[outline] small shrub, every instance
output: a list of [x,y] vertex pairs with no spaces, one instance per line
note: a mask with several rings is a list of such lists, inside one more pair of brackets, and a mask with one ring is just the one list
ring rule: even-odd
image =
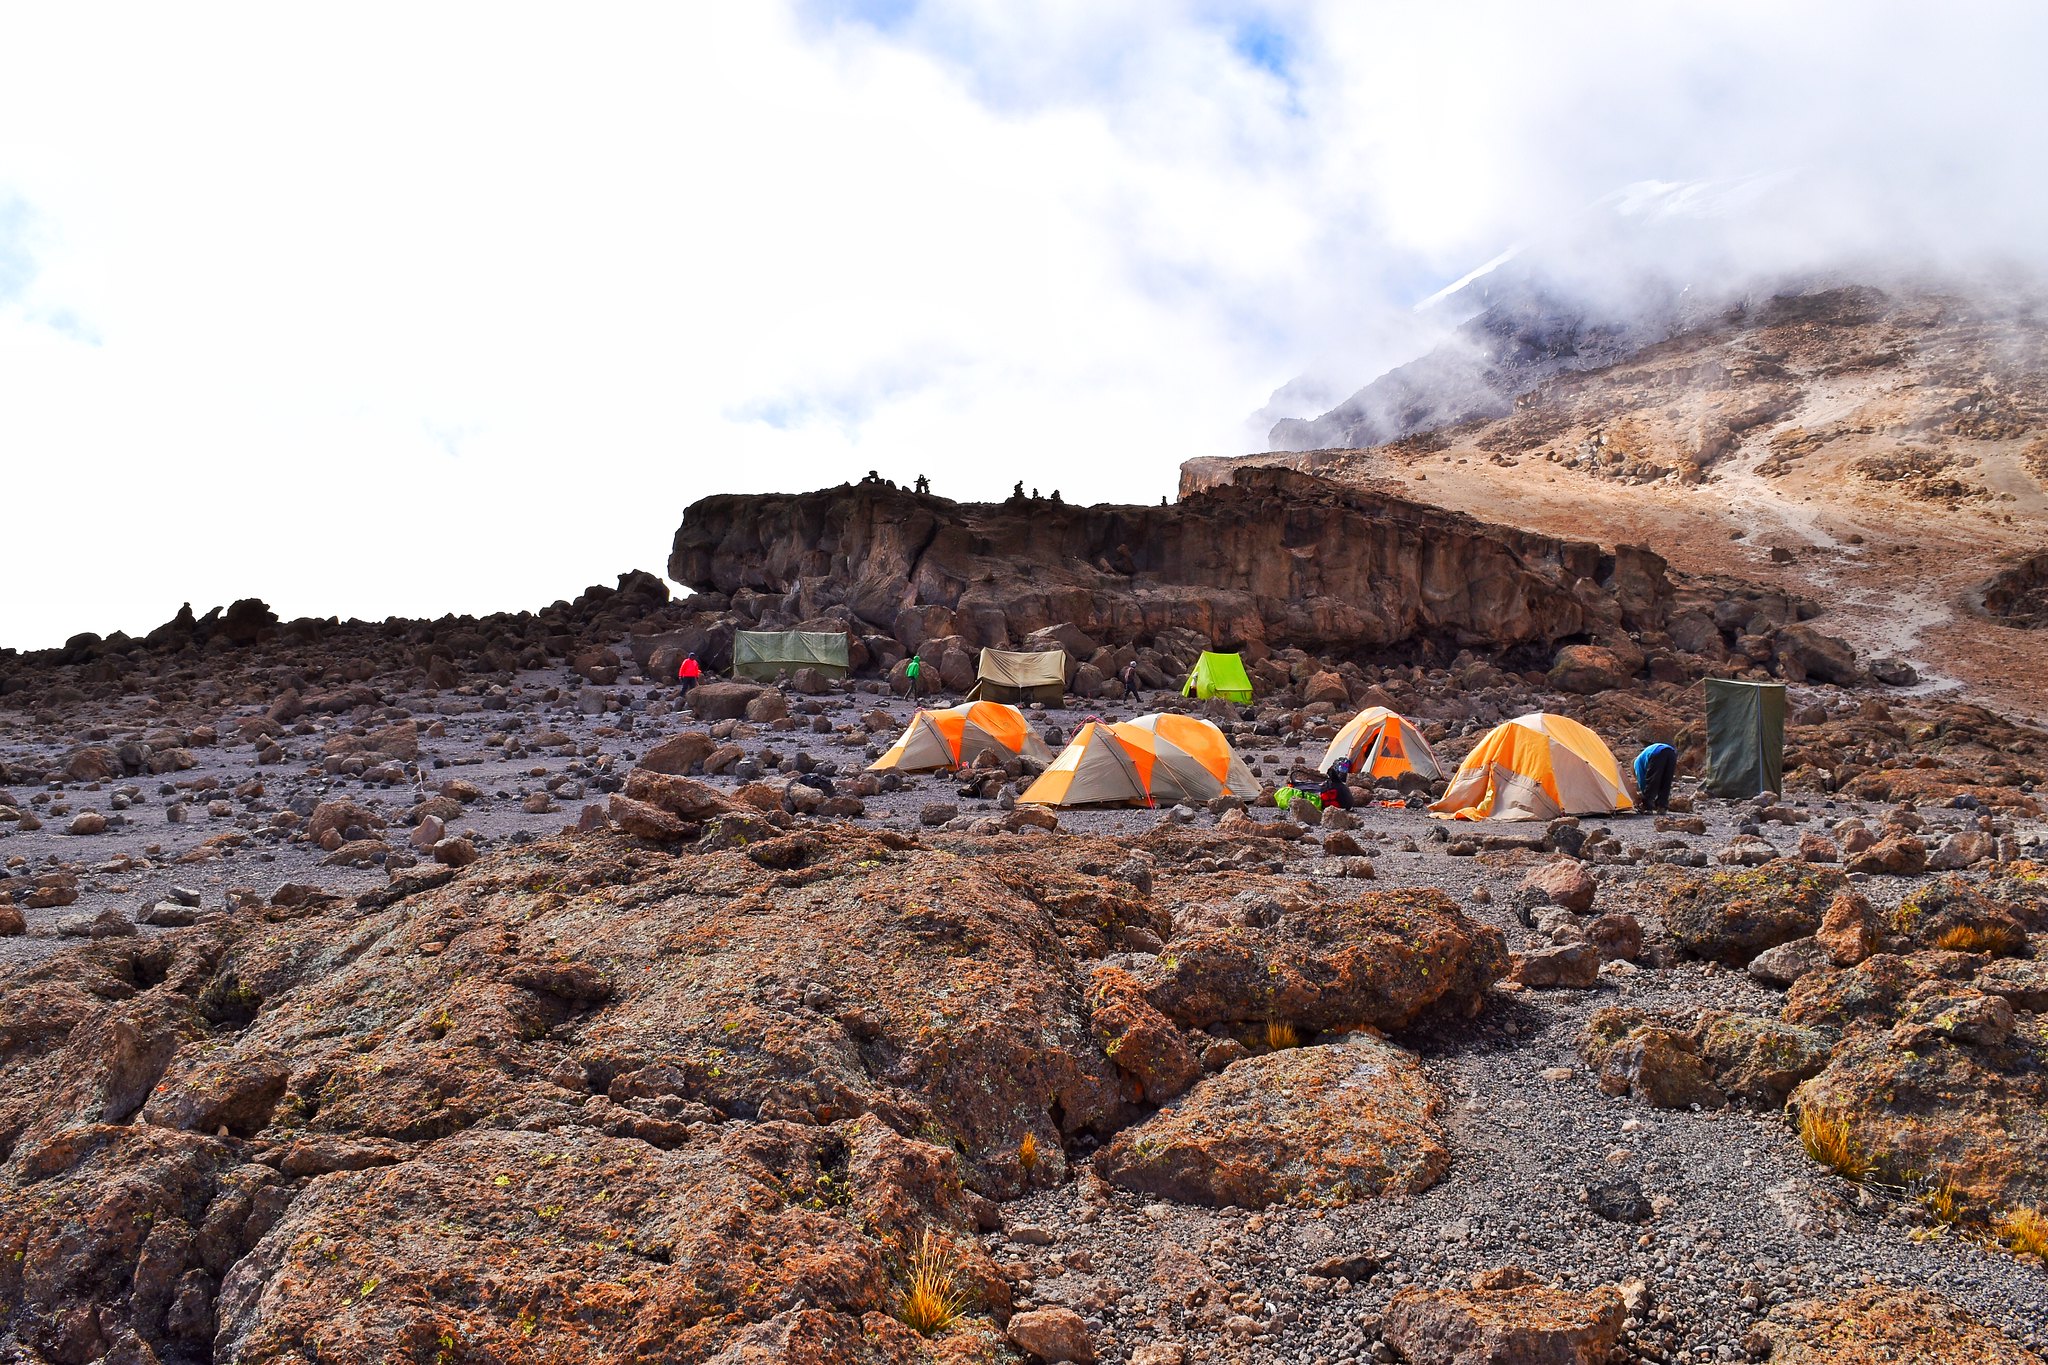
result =
[[1020,1168],[1027,1177],[1035,1170],[1040,1158],[1038,1145],[1034,1134],[1026,1133],[1020,1142],[1018,1150],[1018,1159]]
[[1998,1231],[2006,1246],[2017,1252],[2028,1253],[2048,1260],[2048,1215],[2033,1207],[2020,1207],[2005,1213],[1998,1221]]
[[1290,1023],[1279,1021],[1268,1021],[1265,1027],[1265,1039],[1268,1047],[1276,1051],[1300,1047],[1302,1040],[1297,1028]]
[[1845,1121],[1809,1107],[1801,1112],[1799,1133],[1802,1146],[1812,1159],[1852,1181],[1861,1181],[1869,1175],[1873,1164],[1857,1147]]
[[931,1336],[943,1333],[955,1323],[965,1310],[968,1294],[957,1282],[957,1253],[950,1243],[925,1229],[909,1264],[908,1284],[897,1308],[896,1318],[922,1335]]

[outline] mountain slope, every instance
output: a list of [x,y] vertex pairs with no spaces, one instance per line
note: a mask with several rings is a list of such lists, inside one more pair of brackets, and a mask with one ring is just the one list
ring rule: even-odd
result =
[[[1979,686],[2008,703],[2039,713],[2048,708],[2048,640],[1977,607],[1992,576],[2041,547],[2048,475],[2048,312],[2033,292],[1846,286],[1780,295],[1731,308],[1608,364],[1566,371],[1559,365],[1503,402],[1453,418],[1471,391],[1456,385],[1402,407],[1417,420],[1391,429],[1358,423],[1345,430],[1403,432],[1378,444],[1246,457],[1254,464],[1285,464],[1544,532],[1647,544],[1688,573],[1737,572],[1828,604],[1844,632],[1871,653],[1904,652],[1926,672]],[[1229,479],[1234,461],[1194,461],[1183,467],[1184,491]],[[1368,388],[1391,394],[1431,371],[1413,366]]]

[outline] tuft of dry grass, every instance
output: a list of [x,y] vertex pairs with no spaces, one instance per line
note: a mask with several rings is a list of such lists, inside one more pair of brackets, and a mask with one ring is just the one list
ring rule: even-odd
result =
[[1858,1148],[1845,1121],[1812,1108],[1801,1111],[1799,1133],[1803,1148],[1812,1159],[1850,1180],[1860,1182],[1870,1174],[1873,1164]]
[[935,1236],[929,1227],[922,1234],[909,1265],[908,1284],[897,1306],[896,1318],[922,1335],[931,1336],[943,1333],[957,1321],[967,1307],[968,1293],[958,1282],[958,1253],[949,1240]]
[[1035,1170],[1040,1158],[1039,1148],[1034,1134],[1027,1132],[1020,1141],[1018,1149],[1018,1159],[1021,1170],[1027,1177]]
[[1998,1219],[1997,1229],[2001,1238],[2010,1249],[2048,1259],[2048,1215],[2035,1208],[2023,1206],[2009,1211]]
[[1923,1203],[1940,1223],[1953,1224],[1961,1222],[1968,1212],[1966,1197],[1952,1179],[1945,1178],[1930,1187],[1923,1197]]
[[1944,930],[1935,938],[1934,945],[1939,950],[1963,953],[2002,952],[2010,949],[2009,935],[1994,927],[1959,923]]
[[1269,1020],[1265,1026],[1265,1040],[1268,1047],[1274,1051],[1301,1047],[1302,1040],[1299,1030],[1291,1023]]

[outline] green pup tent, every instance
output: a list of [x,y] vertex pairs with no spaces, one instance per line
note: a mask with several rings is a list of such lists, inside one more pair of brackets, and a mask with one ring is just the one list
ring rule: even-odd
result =
[[789,631],[738,631],[733,637],[733,676],[772,680],[780,673],[810,667],[832,678],[844,678],[850,671],[847,635],[839,632]]
[[1783,746],[1787,688],[1781,683],[1762,683],[1710,678],[1706,680],[1707,752],[1706,791],[1718,797],[1741,799],[1782,790]]
[[1205,699],[1218,698],[1234,702],[1249,703],[1253,699],[1252,688],[1240,654],[1203,651],[1191,672],[1183,689],[1183,695]]

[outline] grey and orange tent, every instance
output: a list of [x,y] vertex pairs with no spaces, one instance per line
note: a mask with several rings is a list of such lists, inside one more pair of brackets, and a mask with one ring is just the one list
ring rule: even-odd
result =
[[1412,722],[1384,707],[1372,707],[1360,712],[1335,735],[1317,768],[1327,774],[1339,760],[1350,760],[1352,774],[1366,778],[1392,777],[1410,771],[1432,781],[1441,779],[1444,774],[1424,736]]
[[1020,803],[1060,806],[1116,804],[1155,805],[1161,802],[1204,801],[1227,792],[1247,799],[1257,794],[1259,784],[1218,727],[1197,717],[1167,713],[1144,716],[1128,723],[1089,722],[1019,799]]
[[1634,806],[1628,782],[1609,748],[1592,730],[1566,717],[1540,712],[1522,716],[1495,726],[1466,757],[1442,798],[1429,808],[1437,816],[1456,819],[1547,820],[1561,815],[1611,814]]
[[869,770],[927,771],[969,765],[983,749],[1016,756],[1039,769],[1051,763],[1054,757],[1017,708],[997,702],[978,701],[941,709],[918,710],[898,740]]

